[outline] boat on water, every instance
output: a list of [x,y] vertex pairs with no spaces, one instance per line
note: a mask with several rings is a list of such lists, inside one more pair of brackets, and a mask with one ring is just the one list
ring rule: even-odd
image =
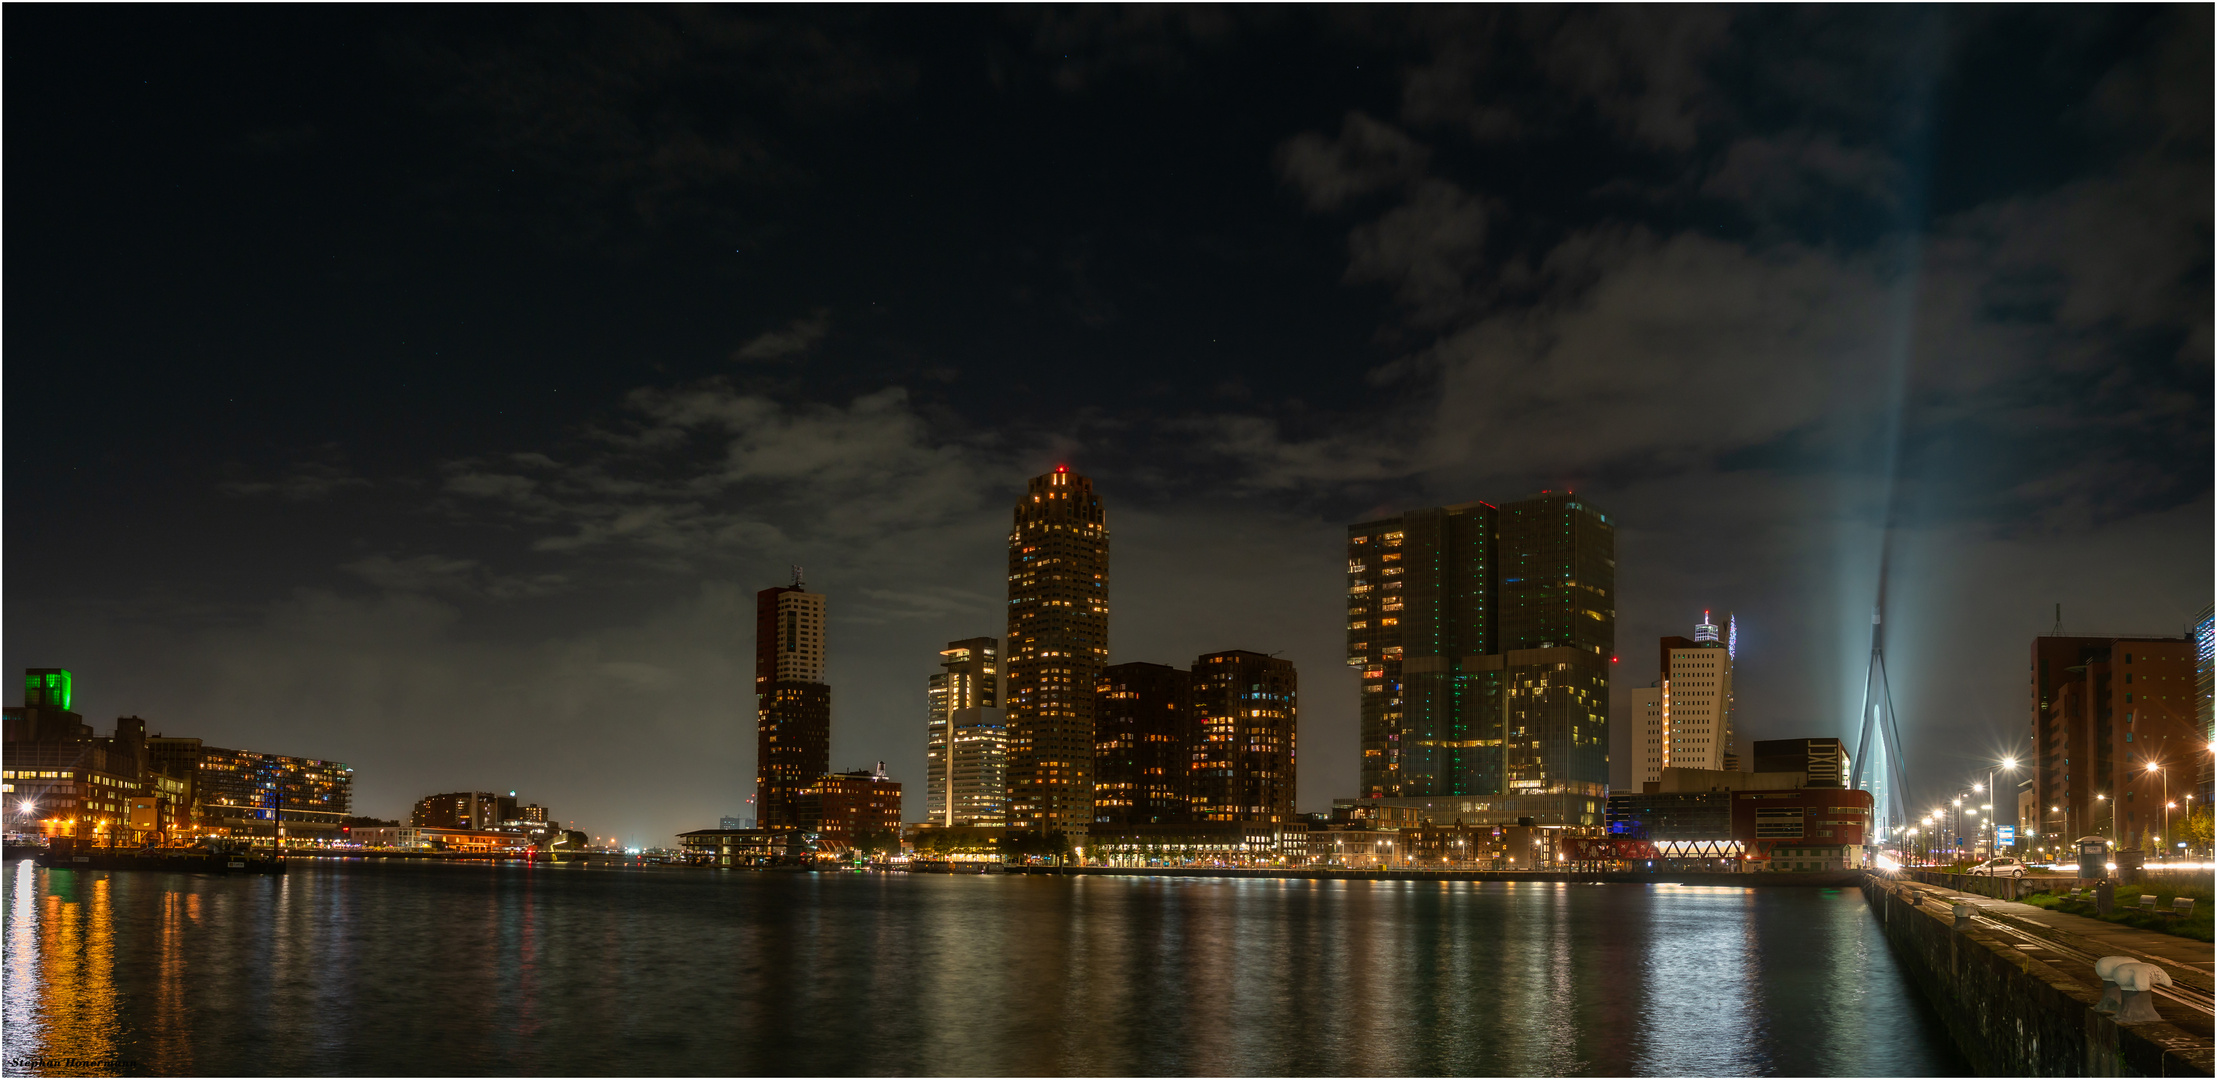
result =
[[255,848],[245,842],[212,838],[190,847],[109,848],[77,843],[67,838],[58,838],[34,858],[38,866],[55,869],[98,870],[147,870],[191,873],[284,874],[287,860],[282,852],[273,848]]

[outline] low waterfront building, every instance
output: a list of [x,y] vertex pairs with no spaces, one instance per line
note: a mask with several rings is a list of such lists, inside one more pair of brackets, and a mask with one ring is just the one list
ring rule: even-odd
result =
[[1653,857],[1678,861],[1729,862],[1738,870],[1844,869],[1863,865],[1873,805],[1870,792],[1836,788],[1744,788],[1710,787],[1691,790],[1626,793],[1610,797],[1611,838],[1653,844]]
[[1439,825],[1463,824],[1510,825],[1535,822],[1570,826],[1596,831],[1603,827],[1606,809],[1605,797],[1597,794],[1571,793],[1545,793],[1512,795],[1391,797],[1335,800],[1334,806],[1366,807],[1380,813],[1388,808],[1408,816],[1415,822]]
[[288,842],[303,841],[329,843],[339,839],[342,820],[351,814],[351,768],[338,762],[216,747],[201,747],[195,778],[201,826],[237,836],[282,836]]
[[1087,863],[1120,866],[1291,866],[1306,863],[1310,851],[1307,822],[1193,822],[1180,824],[1095,825],[1080,856]]
[[73,677],[64,669],[27,670],[24,705],[6,709],[5,776],[0,778],[10,829],[117,846],[176,840],[198,833],[285,837],[289,841],[335,839],[351,802],[351,770],[341,763],[205,747],[200,739],[148,735],[146,721],[135,716],[119,718],[113,736],[99,738],[73,710]]
[[876,770],[860,770],[824,775],[801,792],[797,804],[802,831],[816,834],[820,849],[827,851],[848,851],[867,840],[877,840],[891,847],[898,844],[901,832],[901,784],[886,777],[882,761]]
[[1353,824],[1312,824],[1304,834],[1305,864],[1310,866],[1355,869],[1374,869],[1393,865],[1400,837],[1396,831],[1380,830]]
[[520,833],[497,830],[473,830],[407,826],[393,827],[351,827],[347,834],[349,841],[364,848],[460,852],[476,854],[516,854],[530,851],[534,845],[529,837]]
[[0,788],[9,804],[10,831],[35,832],[50,838],[73,837],[96,843],[123,845],[137,843],[129,834],[129,801],[141,791],[138,778],[110,770],[106,764],[66,763],[35,753],[19,753],[17,747],[8,747],[8,762],[11,767],[0,771]]
[[927,822],[907,826],[903,841],[917,859],[936,862],[997,862],[1003,860],[1002,841],[1008,831],[1005,826],[959,826],[949,827]]
[[790,834],[761,829],[718,828],[697,830],[679,835],[680,845],[691,864],[722,867],[743,867],[768,865],[786,850]]

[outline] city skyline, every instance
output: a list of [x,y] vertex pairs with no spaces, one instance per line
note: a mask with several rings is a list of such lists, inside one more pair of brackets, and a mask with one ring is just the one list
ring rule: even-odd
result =
[[745,811],[758,753],[748,710],[755,594],[801,564],[826,596],[831,771],[888,763],[914,820],[925,814],[924,686],[947,642],[1007,633],[1009,501],[1058,463],[1094,479],[1114,522],[1114,585],[1105,661],[1177,664],[1231,646],[1286,657],[1301,673],[1299,809],[1358,790],[1360,669],[1346,667],[1346,526],[1416,509],[1572,490],[1617,521],[1619,669],[1704,609],[1739,614],[1735,736],[1850,739],[1884,566],[1887,669],[1912,764],[1946,776],[2023,746],[2025,642],[2057,623],[2068,636],[2178,635],[2212,595],[2208,56],[2207,9],[867,9],[528,9],[475,19],[433,10],[52,9],[14,11],[19,40],[57,43],[19,57],[17,160],[11,333],[5,668],[73,670],[84,716],[353,767],[359,811],[391,819],[429,792],[523,789],[598,832],[653,842]]

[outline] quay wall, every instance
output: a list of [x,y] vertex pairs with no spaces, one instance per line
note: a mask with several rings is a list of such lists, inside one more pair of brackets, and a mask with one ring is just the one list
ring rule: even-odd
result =
[[2031,1076],[2137,1076],[2212,1075],[2208,1045],[2167,1023],[2120,1025],[2112,1017],[2092,1011],[2100,996],[2100,983],[2076,961],[2057,956],[2052,963],[2030,956],[2012,941],[1972,924],[1956,928],[1949,904],[1908,902],[1912,893],[1873,875],[1863,884],[1874,914],[1911,979],[1932,1003],[1954,1041],[1980,1075]]

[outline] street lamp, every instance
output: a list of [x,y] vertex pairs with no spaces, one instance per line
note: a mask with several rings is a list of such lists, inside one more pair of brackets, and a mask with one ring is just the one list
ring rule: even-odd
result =
[[[1990,767],[1987,787],[1992,794],[1994,805],[1999,803],[1998,787],[1994,782],[1997,771],[2015,772],[2017,762],[2014,757],[2006,757],[1998,763],[1998,770]],[[1998,816],[1989,813],[1990,838],[1988,852],[1990,858],[1999,857]],[[1989,804],[1988,809],[1992,810],[1993,806]]]
[[2168,777],[2167,770],[2162,768],[2159,762],[2151,760],[2145,766],[2147,773],[2157,773],[2161,774],[2163,796],[2166,806],[2164,822],[2164,830],[2167,835],[2169,831],[2169,803],[2167,787]]

